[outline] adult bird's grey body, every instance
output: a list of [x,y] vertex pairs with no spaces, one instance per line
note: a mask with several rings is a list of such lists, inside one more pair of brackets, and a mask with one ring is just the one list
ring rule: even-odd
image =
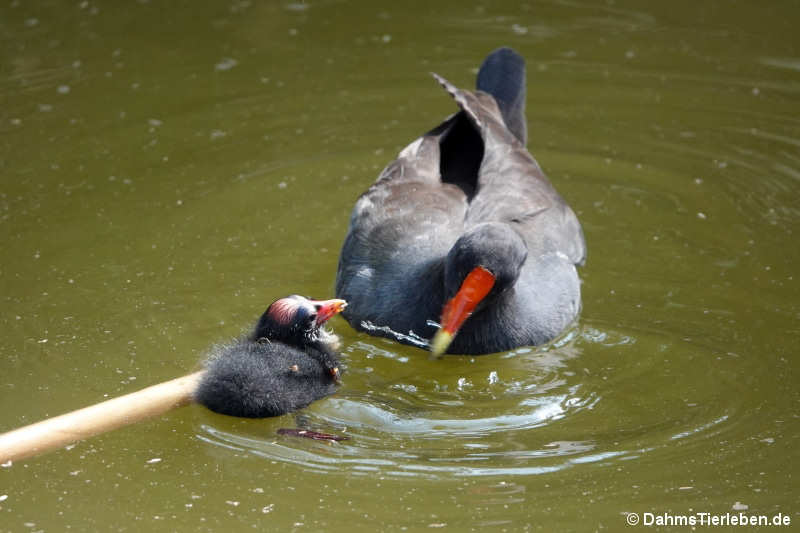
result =
[[[439,76],[434,75],[461,108],[444,122],[407,146],[358,200],[351,215],[349,230],[342,248],[336,282],[336,294],[350,303],[343,315],[355,329],[364,329],[366,323],[431,339],[438,329],[428,322],[443,322],[435,350],[464,354],[491,353],[525,345],[538,345],[555,338],[580,312],[580,281],[575,267],[584,263],[586,250],[582,229],[574,212],[553,187],[526,148],[525,87],[524,61],[513,49],[500,48],[488,56],[478,74],[477,92],[458,89]],[[370,332],[392,337],[384,328]]]

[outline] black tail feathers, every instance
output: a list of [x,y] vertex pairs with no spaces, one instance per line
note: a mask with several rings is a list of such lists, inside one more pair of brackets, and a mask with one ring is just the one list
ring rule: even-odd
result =
[[511,132],[525,145],[527,141],[527,129],[525,113],[526,82],[525,60],[515,51],[507,47],[502,47],[489,54],[482,64],[477,77],[477,89],[491,94],[495,99],[499,107],[506,125]]

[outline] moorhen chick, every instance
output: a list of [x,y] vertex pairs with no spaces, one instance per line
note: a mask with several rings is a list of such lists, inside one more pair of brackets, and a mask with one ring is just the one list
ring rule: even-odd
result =
[[483,354],[549,342],[575,320],[580,310],[580,282],[575,267],[583,264],[587,253],[582,228],[575,214],[550,183],[535,160],[526,149],[527,135],[525,112],[525,64],[523,58],[510,48],[499,48],[487,57],[477,75],[477,91],[460,90],[434,73],[434,77],[455,100],[461,110],[403,149],[355,204],[339,261],[335,294],[350,303],[343,315],[354,328],[414,345],[413,336],[429,338],[432,353]]
[[322,326],[325,322],[346,307],[346,301],[339,299],[317,301],[296,295],[274,301],[263,314],[251,334],[220,350],[206,362],[206,370],[195,392],[195,400],[213,411],[227,415],[256,418],[277,416],[297,410],[335,392],[340,373],[337,352],[338,338]]

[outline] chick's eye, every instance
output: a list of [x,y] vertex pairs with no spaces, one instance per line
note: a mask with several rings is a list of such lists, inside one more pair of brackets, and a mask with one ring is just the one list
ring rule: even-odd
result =
[[297,311],[294,318],[294,323],[298,326],[305,327],[313,322],[316,318],[316,313],[305,307],[300,307]]

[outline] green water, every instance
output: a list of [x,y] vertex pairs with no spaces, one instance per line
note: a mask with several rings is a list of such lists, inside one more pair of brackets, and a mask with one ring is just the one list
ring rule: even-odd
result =
[[[455,109],[427,72],[433,71],[468,87],[484,54],[501,45],[512,45],[528,59],[529,148],[582,220],[588,246],[581,320],[553,345],[480,358],[427,359],[425,352],[353,332],[341,318],[331,322],[341,338],[348,371],[339,393],[293,416],[253,421],[218,416],[196,406],[0,469],[0,531],[415,531],[432,529],[510,531],[691,530],[687,527],[627,527],[625,513],[789,515],[795,528],[800,521],[798,360],[800,188],[800,5],[795,2],[519,2],[345,3],[329,1],[285,3],[27,2],[5,0],[0,7],[0,385],[0,431],[13,428],[190,372],[212,345],[242,333],[274,298],[295,292],[331,298],[338,254],[353,202],[401,148]],[[351,437],[335,445],[276,435],[278,428],[302,425]]]

